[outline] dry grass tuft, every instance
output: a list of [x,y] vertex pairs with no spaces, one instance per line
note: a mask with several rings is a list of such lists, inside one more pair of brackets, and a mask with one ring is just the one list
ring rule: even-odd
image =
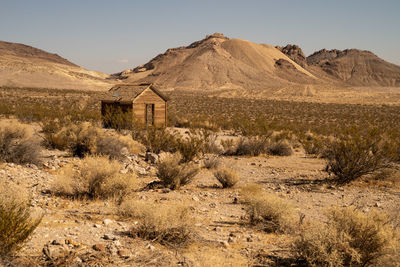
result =
[[123,149],[126,148],[131,153],[136,153],[143,152],[144,148],[137,142],[133,140],[131,136],[127,136],[111,131],[106,131],[97,127],[90,123],[84,122],[85,123],[73,124],[69,124],[54,132],[44,132],[47,143],[48,146],[63,150],[70,150],[73,155],[82,158],[87,155],[106,155],[113,159],[123,159],[124,157]]
[[20,123],[14,120],[2,120],[0,123],[0,161],[11,162],[19,164],[27,163],[31,163],[36,164],[40,163],[40,157],[41,153],[40,140],[34,136],[34,132],[32,128],[28,125]]
[[293,154],[292,148],[291,147],[287,140],[280,140],[278,141],[270,141],[268,145],[266,150],[268,155],[283,156],[289,156]]
[[294,251],[299,258],[304,260],[311,266],[365,266],[375,264],[383,257],[388,254],[395,252],[395,248],[399,246],[398,238],[395,231],[391,225],[387,215],[375,211],[365,214],[350,207],[345,208],[333,208],[328,213],[328,222],[325,224],[315,224],[301,233],[300,238],[294,243]]
[[221,183],[223,188],[230,188],[236,185],[236,184],[239,180],[239,176],[237,172],[234,170],[230,168],[224,167],[220,168],[217,169],[217,170],[213,172],[214,177]]
[[42,215],[34,214],[30,208],[28,199],[24,197],[24,189],[14,187],[0,180],[0,258],[12,254],[22,248],[23,244],[29,239],[33,232],[40,223],[42,219]]
[[136,177],[132,174],[123,175],[119,173],[121,167],[120,163],[103,156],[89,156],[79,162],[77,168],[72,165],[68,165],[62,169],[59,178],[53,186],[53,190],[56,194],[76,198],[84,197],[95,198],[99,198],[103,199],[113,197],[122,197],[128,194],[134,190],[136,182]]
[[221,163],[219,158],[217,157],[219,156],[211,156],[203,160],[204,168],[209,169],[215,169],[219,167]]
[[121,215],[137,219],[138,223],[132,227],[130,231],[131,235],[145,239],[158,242],[164,245],[177,246],[181,246],[186,245],[191,238],[192,227],[193,223],[189,208],[178,204],[171,205],[169,204],[155,204],[133,200],[127,200],[122,203],[119,210]]
[[180,187],[189,183],[194,179],[195,175],[199,172],[199,168],[190,163],[180,163],[182,158],[179,154],[173,154],[168,156],[157,164],[156,169],[157,167],[157,176],[161,181],[164,186],[173,189],[179,189]]
[[250,186],[244,187],[241,191],[242,198],[247,206],[246,209],[251,224],[267,232],[271,232],[286,233],[294,230],[295,222],[298,221],[295,210],[291,203],[275,195],[263,192],[261,188],[255,185],[256,186]]

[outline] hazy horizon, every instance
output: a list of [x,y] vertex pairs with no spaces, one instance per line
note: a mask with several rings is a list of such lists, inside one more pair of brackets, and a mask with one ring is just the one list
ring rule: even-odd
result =
[[319,1],[304,1],[279,3],[271,1],[200,1],[150,1],[146,2],[134,1],[97,1],[91,0],[82,2],[74,0],[65,2],[45,0],[41,1],[16,1],[2,3],[0,11],[0,40],[26,44],[61,56],[87,69],[111,73],[117,72],[143,64],[169,48],[187,45],[215,32],[220,32],[228,37],[245,39],[253,42],[274,45],[296,44],[302,48],[306,56],[320,49],[341,49],[354,48],[371,51],[388,62],[400,65],[400,36],[397,31],[400,24],[400,1],[338,1],[326,3]]

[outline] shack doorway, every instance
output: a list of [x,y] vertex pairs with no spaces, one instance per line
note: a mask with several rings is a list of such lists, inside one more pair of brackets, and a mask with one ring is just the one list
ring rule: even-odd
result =
[[154,125],[154,104],[145,104],[145,111],[146,125],[150,126]]

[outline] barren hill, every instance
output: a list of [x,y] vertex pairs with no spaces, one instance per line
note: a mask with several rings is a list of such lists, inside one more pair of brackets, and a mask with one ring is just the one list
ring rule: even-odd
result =
[[384,61],[371,52],[355,49],[347,49],[342,51],[338,50],[327,50],[323,49],[310,55],[307,59],[308,65],[319,68],[333,78],[346,82],[347,84],[361,86],[400,86],[400,66]]
[[270,45],[253,43],[249,41],[238,39],[230,39],[221,34],[216,33],[208,36],[204,39],[193,43],[188,46],[169,49],[163,54],[157,56],[144,65],[113,75],[118,79],[123,79],[130,82],[135,81],[143,81],[161,84],[165,88],[199,89],[203,90],[212,89],[254,89],[261,90],[271,88],[278,88],[292,84],[299,84],[314,83],[317,79],[310,73],[276,48]]
[[52,54],[42,50],[29,46],[21,44],[0,41],[0,86],[38,87],[53,88],[87,89],[92,90],[110,88],[110,82],[105,80],[109,75],[99,72],[89,71],[72,63],[56,54]]

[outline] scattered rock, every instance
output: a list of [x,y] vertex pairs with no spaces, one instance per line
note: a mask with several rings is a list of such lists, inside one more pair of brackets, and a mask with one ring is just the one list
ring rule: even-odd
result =
[[231,236],[229,236],[228,241],[228,243],[233,243],[234,241],[233,237]]
[[145,157],[145,161],[147,161],[153,164],[156,163],[159,158],[159,156],[157,154],[149,152],[146,152]]
[[109,233],[105,233],[103,237],[103,239],[108,240],[117,240],[116,236],[112,235],[114,234]]
[[228,242],[229,241],[222,241],[220,242],[222,246],[223,245],[226,249],[227,248],[230,246]]
[[192,199],[197,202],[198,200],[199,202],[199,198],[197,196],[193,196]]
[[96,244],[91,247],[96,251],[105,251],[105,246],[102,244]]
[[117,253],[121,258],[125,258],[126,259],[130,257],[129,252],[127,250],[121,249],[122,250],[118,250]]
[[156,250],[155,249],[155,247],[153,245],[149,244],[145,247],[148,249],[152,251]]
[[250,236],[246,238],[247,242],[253,242],[253,240],[251,236]]
[[104,219],[102,223],[103,223],[103,225],[107,226],[111,224],[113,221],[110,219]]

